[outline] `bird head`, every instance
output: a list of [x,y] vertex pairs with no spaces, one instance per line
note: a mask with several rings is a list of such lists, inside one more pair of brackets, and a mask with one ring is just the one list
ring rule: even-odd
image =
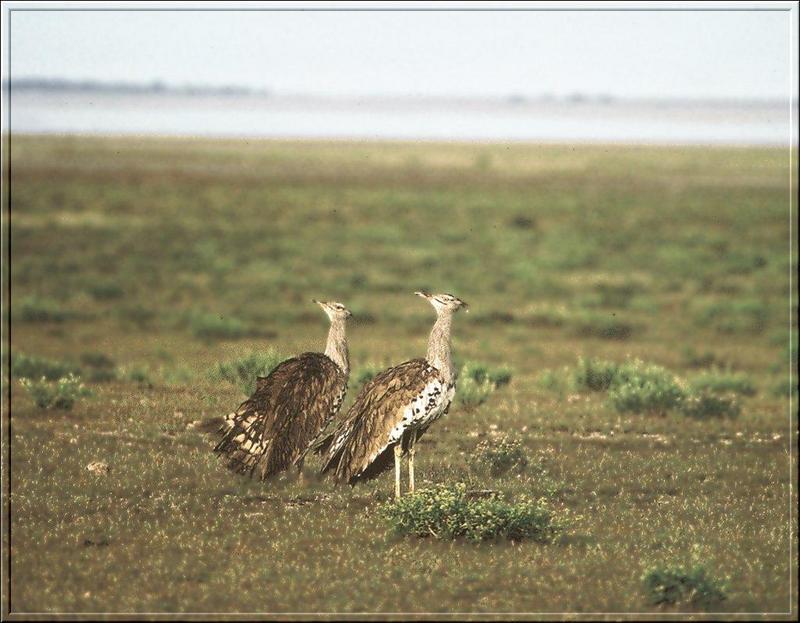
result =
[[469,309],[467,303],[451,294],[444,293],[438,294],[431,294],[424,291],[416,291],[415,294],[427,300],[433,306],[437,313],[448,312],[452,313],[462,308],[468,313]]
[[331,321],[335,319],[346,319],[352,316],[352,313],[341,303],[333,301],[319,301],[313,298],[312,301],[320,306],[326,313]]

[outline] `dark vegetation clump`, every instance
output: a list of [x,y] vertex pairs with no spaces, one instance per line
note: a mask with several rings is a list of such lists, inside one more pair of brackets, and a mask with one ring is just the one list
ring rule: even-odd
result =
[[486,469],[493,476],[498,476],[513,470],[521,471],[527,466],[528,461],[523,444],[519,439],[510,435],[502,435],[497,438],[481,441],[476,448],[474,453],[470,459],[470,463],[477,469]]
[[680,567],[656,568],[647,572],[643,579],[644,586],[648,601],[651,605],[666,606],[688,606],[708,610],[715,608],[727,598],[723,585],[708,575],[702,566],[696,566],[688,570]]
[[25,378],[19,380],[37,406],[42,409],[51,409],[70,410],[78,400],[93,395],[91,391],[85,387],[78,376],[70,373],[56,381],[49,381],[43,377],[38,380],[32,380]]
[[529,539],[545,543],[551,542],[564,526],[554,510],[541,500],[522,499],[514,503],[506,502],[496,493],[472,495],[463,482],[451,485],[438,485],[432,488],[421,490],[384,504],[380,509],[393,531],[399,534],[442,539],[454,539],[462,537],[475,542],[503,538],[514,540]]
[[217,364],[209,373],[211,380],[220,380],[235,384],[248,396],[255,390],[257,376],[266,376],[285,358],[274,350],[269,350],[265,352],[253,352],[245,356],[229,361]]
[[468,361],[459,368],[456,381],[456,394],[455,399],[458,404],[467,408],[474,408],[486,402],[491,394],[511,381],[512,371],[506,366],[492,367],[478,362]]
[[19,378],[39,379],[44,378],[51,381],[59,379],[66,376],[71,373],[76,375],[80,373],[80,368],[72,363],[17,352],[12,354],[11,365],[11,372],[14,377]]

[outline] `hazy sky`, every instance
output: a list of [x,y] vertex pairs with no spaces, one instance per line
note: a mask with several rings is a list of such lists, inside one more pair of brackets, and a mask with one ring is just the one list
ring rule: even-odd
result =
[[11,76],[204,84],[232,84],[269,89],[278,93],[310,93],[340,95],[390,94],[449,95],[569,94],[575,92],[637,97],[724,97],[745,98],[786,97],[789,90],[791,14],[784,12],[346,12],[79,12],[14,12],[11,17]]

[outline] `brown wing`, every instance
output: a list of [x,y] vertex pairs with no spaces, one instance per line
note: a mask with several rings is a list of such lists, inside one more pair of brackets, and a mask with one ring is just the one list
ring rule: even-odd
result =
[[344,398],[347,380],[341,369],[327,357],[318,353],[306,353],[280,363],[267,377],[259,377],[255,393],[228,419],[227,430],[215,450],[228,456],[228,466],[236,472],[253,474],[257,466],[262,479],[284,470],[303,456],[308,447],[334,416]]
[[414,359],[384,371],[375,377],[362,389],[342,422],[332,434],[323,473],[334,469],[337,481],[354,482],[376,476],[389,464],[387,457],[391,458],[391,448],[402,436],[402,432],[411,422],[409,407],[420,398],[428,383],[441,381],[439,372],[423,359]]

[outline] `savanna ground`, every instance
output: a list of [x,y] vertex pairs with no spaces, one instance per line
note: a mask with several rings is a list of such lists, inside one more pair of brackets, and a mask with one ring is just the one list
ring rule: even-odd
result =
[[[11,149],[11,355],[46,358],[49,365],[79,371],[93,396],[80,398],[71,409],[40,409],[12,375],[10,428],[11,612],[282,612],[671,613],[704,609],[688,604],[654,606],[643,591],[647,570],[701,565],[727,596],[713,611],[785,613],[796,604],[797,513],[790,517],[794,422],[790,421],[790,320],[798,310],[789,308],[789,171],[785,149],[409,144],[14,137]],[[544,497],[570,524],[553,542],[442,540],[397,536],[376,510],[392,496],[392,474],[351,490],[314,478],[315,461],[306,462],[306,478],[263,483],[229,474],[213,451],[215,421],[244,399],[241,387],[213,375],[216,364],[273,348],[286,355],[322,348],[328,322],[310,298],[340,299],[356,313],[348,331],[354,372],[423,355],[434,313],[413,290],[453,291],[472,307],[454,321],[454,357],[512,369],[512,380],[475,407],[460,403],[419,442],[418,487],[459,482],[508,496]],[[621,362],[635,358],[667,368],[686,382],[701,375],[738,375],[741,411],[738,418],[619,412],[604,395],[573,384],[579,356]],[[470,460],[480,443],[509,433],[521,441],[529,466],[494,477]],[[109,473],[87,471],[93,460],[108,463]]]

